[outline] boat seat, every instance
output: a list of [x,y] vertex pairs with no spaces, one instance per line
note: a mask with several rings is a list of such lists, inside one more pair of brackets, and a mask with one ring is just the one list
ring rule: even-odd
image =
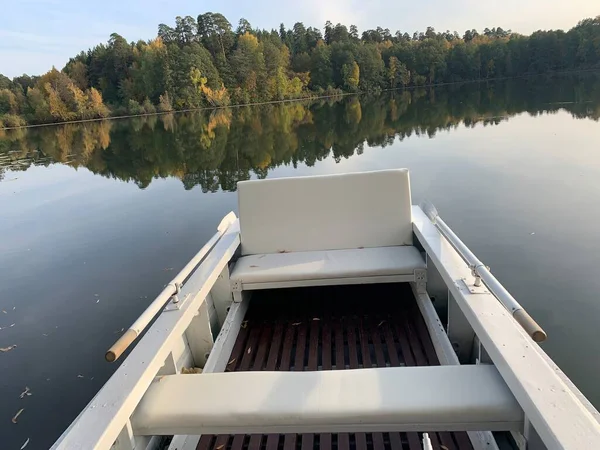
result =
[[238,191],[241,243],[241,256],[230,274],[234,296],[242,290],[314,285],[416,281],[417,271],[421,270],[420,281],[425,281],[425,263],[418,250],[413,247],[412,214],[409,175],[407,168],[370,172],[246,181],[238,182]]
[[153,382],[138,406],[131,420],[134,435],[294,433],[401,431],[473,431],[478,430],[501,431],[521,431],[525,419],[522,410],[495,367],[491,365],[462,366],[403,367],[328,371],[296,372],[244,372],[165,376]]
[[390,281],[415,281],[415,270],[426,269],[425,261],[418,250],[412,246],[396,246],[355,249],[313,251],[252,255],[239,258],[231,272],[231,282],[241,290],[265,288],[265,283],[290,284],[298,286],[300,281],[303,285],[335,284],[336,280],[345,285],[350,277],[364,283],[367,277],[373,282]]

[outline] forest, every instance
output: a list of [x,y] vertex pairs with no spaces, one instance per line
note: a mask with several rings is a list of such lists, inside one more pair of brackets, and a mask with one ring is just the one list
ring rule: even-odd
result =
[[256,30],[247,20],[241,19],[235,28],[222,14],[207,12],[196,17],[177,17],[174,26],[159,24],[157,38],[147,41],[130,42],[114,32],[108,41],[71,58],[62,70],[53,69],[41,76],[22,75],[11,79],[0,74],[0,128],[88,119],[264,102],[355,92],[371,92],[444,83],[523,76],[535,74],[600,68],[600,17],[582,20],[569,31],[556,30],[538,31],[526,36],[499,27],[480,31],[473,29],[460,34],[455,31],[440,32],[431,27],[423,32],[410,33],[378,28],[359,33],[357,26],[326,23],[323,30],[297,23],[290,29],[281,24],[278,30]]
[[393,91],[379,95],[362,95],[238,108],[225,108],[192,113],[153,115],[130,119],[12,130],[0,130],[0,182],[7,170],[16,173],[37,165],[64,164],[75,168],[84,167],[98,175],[135,183],[144,190],[154,179],[173,177],[180,179],[187,190],[199,185],[204,192],[236,190],[236,182],[254,177],[265,178],[271,170],[282,165],[314,164],[331,156],[337,161],[366,151],[370,147],[387,146],[416,135],[432,137],[437,133],[459,127],[494,126],[517,114],[550,114],[563,110],[580,119],[600,121],[600,73],[578,77],[565,76],[543,77],[485,83],[461,84]]

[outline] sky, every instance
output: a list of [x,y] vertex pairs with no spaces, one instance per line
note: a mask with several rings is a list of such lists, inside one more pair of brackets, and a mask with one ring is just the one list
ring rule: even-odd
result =
[[302,22],[306,25],[322,28],[326,21],[358,26],[359,32],[379,26],[405,32],[424,31],[428,25],[439,31],[457,31],[461,34],[467,29],[475,28],[481,30],[498,26],[524,34],[541,29],[569,29],[581,19],[600,15],[599,0],[360,0],[303,0],[299,1],[263,0],[244,1],[210,0],[107,0],[91,3],[79,0],[0,0],[0,72],[10,78],[26,73],[32,75],[43,74],[53,66],[60,70],[71,56],[107,40],[112,32],[117,32],[129,41],[146,40],[156,37],[159,22],[174,26],[175,17],[189,15],[195,18],[199,14],[209,11],[223,13],[235,27],[240,18],[245,18],[256,28],[277,29],[281,23],[291,28],[295,22]]

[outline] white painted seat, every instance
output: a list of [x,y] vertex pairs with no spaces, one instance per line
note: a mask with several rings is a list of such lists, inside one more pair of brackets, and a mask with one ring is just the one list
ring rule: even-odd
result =
[[168,376],[152,383],[132,417],[132,426],[135,435],[288,433],[317,432],[427,431],[522,430],[524,418],[523,412],[494,366],[487,365],[461,366],[408,367],[309,372],[246,372]]
[[235,291],[280,287],[354,283],[416,281],[418,270],[424,275],[425,263],[418,250],[412,246],[412,224],[409,174],[406,169],[390,170],[336,175],[245,181],[238,184],[242,256],[233,268],[230,278]]
[[355,277],[372,277],[406,275],[413,275],[415,269],[426,269],[425,263],[420,253],[414,246],[396,246],[374,248],[316,251],[254,255],[241,258],[236,265],[232,276],[246,286],[252,283],[258,283],[309,280],[336,279]]

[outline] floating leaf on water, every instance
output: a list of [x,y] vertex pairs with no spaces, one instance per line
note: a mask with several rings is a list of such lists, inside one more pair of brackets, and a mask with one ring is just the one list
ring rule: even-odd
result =
[[121,328],[121,329],[114,332],[114,334],[118,334],[123,332],[124,330],[124,328]]
[[320,318],[316,317],[312,318],[313,321],[320,321]]
[[224,444],[222,444],[216,447],[215,446],[215,450],[221,450],[224,446]]
[[95,297],[99,297],[99,294],[94,294]]
[[379,327],[385,323],[385,320],[383,320],[378,324],[378,328]]
[[30,392],[30,388],[26,386],[24,391],[20,394],[20,398],[22,399],[26,396],[24,395],[30,395],[32,394],[28,392]]
[[99,299],[95,302],[98,303],[99,303],[100,299]]
[[12,310],[15,310],[16,308],[17,307],[13,307]]
[[23,445],[21,446],[20,450],[22,450],[26,448],[30,441],[30,438],[27,438],[27,439]]
[[0,352],[7,352],[12,350],[18,346],[16,344],[6,347],[4,347],[0,348]]
[[42,335],[46,337],[49,335],[45,333]]
[[241,323],[241,328],[246,328],[248,321],[246,320]]
[[10,327],[14,327],[15,325],[15,323],[14,323],[9,326]]
[[301,324],[301,322],[297,322],[290,324],[293,326],[297,326]]
[[252,349],[251,346],[249,349],[248,347],[247,354],[250,354]]
[[2,310],[3,313],[6,314],[7,314],[7,311],[6,310]]
[[449,450],[448,447],[447,447],[443,445],[440,446],[441,450]]
[[80,374],[79,375],[78,373],[77,378],[84,378],[84,376]]
[[24,408],[21,408],[15,415],[12,419],[12,423],[16,424],[18,418],[24,410]]
[[229,365],[235,362],[236,360],[236,358],[234,358],[228,362],[228,366]]

